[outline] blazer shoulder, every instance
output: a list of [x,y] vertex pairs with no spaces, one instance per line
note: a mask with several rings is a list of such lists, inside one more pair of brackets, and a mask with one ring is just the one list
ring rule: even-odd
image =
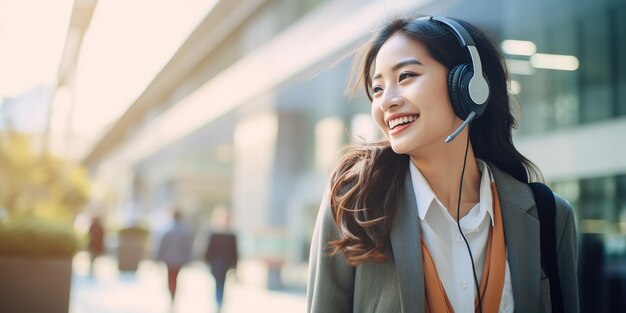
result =
[[330,235],[334,237],[338,236],[337,226],[335,221],[334,214],[333,210],[330,204],[330,200],[331,196],[330,191],[326,191],[322,199],[318,213],[317,220],[318,225],[319,223],[320,230],[323,234]]
[[309,258],[309,270],[307,292],[307,312],[313,312],[317,313],[328,312],[352,312],[352,304],[354,285],[354,268],[349,266],[345,258],[342,254],[330,254],[328,243],[339,238],[339,232],[335,222],[329,202],[330,196],[328,192],[324,196],[318,213],[316,225],[314,230]]
[[572,214],[573,214],[573,210],[572,206],[568,200],[558,194],[553,192],[555,200],[556,208],[556,218],[558,219],[561,217],[565,218]]
[[564,198],[554,192],[554,196],[556,205],[555,220],[555,224],[557,235],[557,242],[559,246],[562,246],[564,241],[576,242],[576,229],[574,211],[570,203]]

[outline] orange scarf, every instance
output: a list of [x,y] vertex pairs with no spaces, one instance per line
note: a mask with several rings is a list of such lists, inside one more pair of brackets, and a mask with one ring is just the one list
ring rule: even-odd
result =
[[[488,240],[486,256],[480,286],[484,313],[498,313],[503,290],[506,262],[506,251],[500,203],[495,183],[491,184],[494,213],[494,226],[490,231],[490,235]],[[426,312],[438,313],[442,312],[453,313],[454,311],[446,294],[443,286],[437,274],[436,268],[424,239],[421,240],[424,268],[426,299]],[[475,300],[475,312],[478,312],[478,299],[476,295]]]

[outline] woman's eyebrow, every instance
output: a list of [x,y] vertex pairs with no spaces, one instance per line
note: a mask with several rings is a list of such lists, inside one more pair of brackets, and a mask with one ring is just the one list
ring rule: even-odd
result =
[[[401,68],[407,65],[415,64],[418,65],[424,65],[416,59],[412,58],[411,59],[407,59],[400,62],[396,64],[392,67],[392,71],[396,71]],[[382,76],[379,72],[379,74],[376,74],[373,78],[374,81]]]

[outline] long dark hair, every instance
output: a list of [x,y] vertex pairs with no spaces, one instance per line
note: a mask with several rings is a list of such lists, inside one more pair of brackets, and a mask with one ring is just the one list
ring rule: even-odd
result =
[[[366,261],[384,262],[387,258],[385,251],[407,172],[409,156],[397,154],[392,150],[387,140],[356,147],[341,159],[331,179],[331,207],[341,238],[329,243],[333,254],[341,253],[345,255],[349,264],[355,266]],[[491,163],[520,181],[529,182],[529,175],[533,180],[540,179],[541,175],[537,167],[520,153],[514,146],[512,140],[512,129],[517,126],[511,110],[507,86],[508,74],[502,57],[495,45],[487,36],[469,23],[455,19],[469,31],[474,40],[481,59],[483,70],[490,83],[490,96],[487,108],[481,118],[473,122],[470,128],[470,140],[476,157]],[[400,33],[425,45],[431,56],[449,70],[460,63],[471,63],[468,53],[460,44],[452,30],[436,22],[411,18],[398,18],[385,23],[364,47],[357,56],[351,80],[353,91],[363,86],[368,97],[372,101],[371,89],[372,85],[371,68],[381,47],[393,34]]]

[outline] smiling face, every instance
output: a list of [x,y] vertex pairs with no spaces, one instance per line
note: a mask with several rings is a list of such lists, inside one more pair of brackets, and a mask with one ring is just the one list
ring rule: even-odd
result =
[[394,152],[401,154],[409,154],[413,156],[424,155],[436,148],[445,145],[444,139],[456,129],[462,122],[454,113],[448,95],[447,83],[448,69],[431,57],[425,45],[412,39],[401,33],[396,33],[383,44],[376,57],[372,85],[372,99],[371,113],[377,124],[388,139]]

